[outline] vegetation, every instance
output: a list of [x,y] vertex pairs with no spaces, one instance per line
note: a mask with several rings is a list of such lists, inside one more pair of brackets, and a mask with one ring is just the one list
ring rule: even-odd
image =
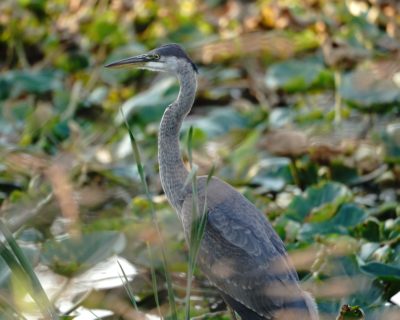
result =
[[[400,262],[400,6],[396,0],[353,0],[343,1],[309,0],[256,1],[212,0],[129,1],[119,0],[1,0],[0,8],[0,319],[72,319],[186,319],[231,319],[219,295],[195,268],[198,243],[185,244],[180,222],[163,195],[159,182],[156,143],[158,123],[166,106],[175,99],[179,88],[174,78],[136,70],[105,70],[102,65],[115,60],[142,53],[161,44],[175,42],[182,44],[199,67],[199,93],[193,110],[182,130],[184,157],[193,174],[215,175],[235,186],[267,216],[285,243],[304,285],[316,298],[322,319],[399,319]],[[199,230],[193,230],[193,239],[200,240],[204,221],[199,219]],[[187,281],[187,274],[194,275],[193,282]]]

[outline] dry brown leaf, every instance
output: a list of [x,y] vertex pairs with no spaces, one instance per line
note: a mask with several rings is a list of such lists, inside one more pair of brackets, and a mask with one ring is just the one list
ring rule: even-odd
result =
[[303,155],[307,152],[308,146],[308,140],[307,136],[303,133],[299,131],[289,130],[277,130],[268,133],[265,137],[265,139],[261,144],[271,153],[278,156],[282,156],[291,158],[296,157]]

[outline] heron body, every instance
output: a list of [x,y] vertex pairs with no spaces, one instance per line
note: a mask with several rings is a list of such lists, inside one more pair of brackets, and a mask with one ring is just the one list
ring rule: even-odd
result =
[[192,186],[186,184],[189,173],[181,158],[179,143],[179,133],[182,122],[191,109],[194,101],[197,87],[197,68],[180,46],[175,44],[169,44],[153,50],[148,53],[109,64],[107,67],[130,65],[155,71],[164,71],[176,75],[180,83],[180,91],[177,99],[165,111],[160,124],[158,147],[158,157],[162,187],[170,203],[175,209],[182,223],[187,242],[189,241],[193,216],[193,197],[197,197],[200,212],[207,212],[207,220],[198,255],[198,265],[201,270],[219,291],[228,305],[244,320],[272,319],[277,320],[318,320],[318,313],[312,297],[300,288],[297,274],[290,262],[282,242],[264,215],[250,202],[230,185],[213,176],[207,184],[207,177],[197,177],[197,192],[194,196]]

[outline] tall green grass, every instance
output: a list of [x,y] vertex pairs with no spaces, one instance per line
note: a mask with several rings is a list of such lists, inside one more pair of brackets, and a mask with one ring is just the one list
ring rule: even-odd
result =
[[[190,320],[190,300],[192,280],[195,269],[198,254],[204,233],[207,220],[207,187],[206,188],[204,202],[201,209],[199,207],[199,196],[197,186],[197,168],[193,163],[192,159],[193,141],[193,128],[191,127],[188,134],[187,145],[188,154],[190,166],[190,170],[186,185],[192,184],[192,223],[189,244],[189,251],[187,279],[185,297],[185,319]],[[168,271],[168,265],[164,246],[162,245],[163,241],[153,201],[147,183],[138,145],[136,140],[128,124],[125,116],[121,110],[122,117],[129,134],[131,145],[139,174],[145,193],[149,203],[154,225],[161,244],[162,259],[163,269],[167,285],[168,296],[170,307],[171,319],[178,320],[175,297],[171,277]],[[153,289],[158,310],[161,316],[156,279],[154,268],[151,268]],[[211,179],[214,170],[214,166],[207,177],[207,186]],[[133,297],[132,292],[127,290],[129,297]],[[151,257],[151,252],[149,247],[149,254]],[[134,299],[131,298],[133,304]]]
[[4,222],[0,219],[0,231],[7,243],[0,242],[0,255],[17,277],[18,284],[27,290],[37,305],[45,319],[59,319],[59,317],[47,296],[36,275],[30,262],[21,249],[10,231]]
[[207,221],[207,186],[213,174],[214,166],[208,174],[205,191],[204,202],[201,210],[199,207],[199,197],[197,183],[197,167],[193,165],[192,147],[193,145],[193,127],[189,128],[187,143],[188,157],[191,170],[189,176],[189,180],[191,180],[192,190],[192,217],[191,230],[189,242],[189,251],[188,266],[186,290],[185,305],[185,319],[190,320],[190,303],[191,287],[201,242],[204,234]]
[[[141,182],[144,187],[144,190],[149,203],[153,221],[161,246],[163,268],[167,286],[168,295],[171,317],[172,320],[178,320],[177,313],[175,298],[171,277],[168,271],[168,266],[165,249],[163,245],[163,240],[156,213],[152,197],[149,191],[148,185],[145,176],[144,170],[141,159],[139,148],[135,138],[128,124],[125,116],[123,113],[122,109],[120,109],[126,127],[128,131],[133,152]],[[155,275],[152,271],[152,276],[153,286],[154,288]],[[158,297],[155,296],[156,302],[158,301]]]

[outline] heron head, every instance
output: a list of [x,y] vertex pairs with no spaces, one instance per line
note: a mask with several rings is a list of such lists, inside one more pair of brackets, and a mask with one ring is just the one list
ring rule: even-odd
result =
[[197,72],[197,67],[188,56],[181,46],[174,44],[167,44],[150,51],[148,53],[120,60],[106,65],[105,67],[115,67],[130,66],[138,68],[164,72],[177,73],[183,68],[189,68],[195,72]]

